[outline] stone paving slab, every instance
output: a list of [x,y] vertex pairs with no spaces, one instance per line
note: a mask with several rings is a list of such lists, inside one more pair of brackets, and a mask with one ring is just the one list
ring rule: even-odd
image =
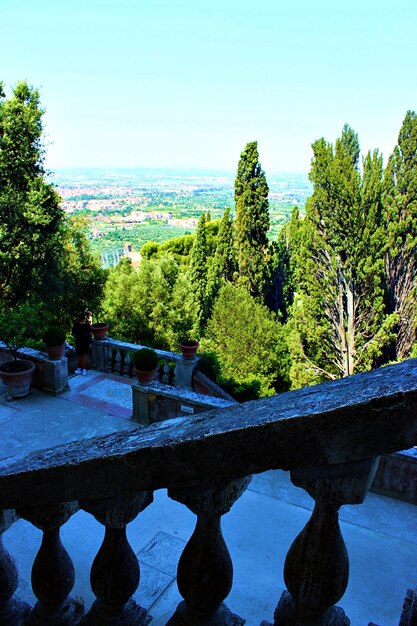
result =
[[96,408],[110,415],[127,419],[132,418],[132,395],[131,386],[136,382],[132,379],[120,377],[110,374],[105,374],[90,370],[86,377],[78,375],[70,377],[69,382],[70,390],[62,394],[62,398],[89,408]]
[[[86,389],[95,384],[97,376],[90,377],[73,377],[78,380],[70,380],[71,390],[57,397],[47,395],[33,388],[27,397],[9,401],[5,401],[5,396],[0,393],[0,425],[2,436],[0,440],[0,459],[27,454],[33,451],[123,430],[137,428],[137,424],[127,418],[127,410],[120,405],[112,405],[108,402],[101,403],[99,399],[91,398],[88,407],[82,397],[82,385],[87,385]],[[120,383],[123,391],[129,386],[125,383]],[[81,387],[80,393],[75,390]]]

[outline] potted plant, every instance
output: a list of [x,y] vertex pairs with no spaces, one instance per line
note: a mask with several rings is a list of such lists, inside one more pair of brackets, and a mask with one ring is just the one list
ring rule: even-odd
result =
[[133,358],[134,370],[134,374],[137,375],[139,383],[143,385],[147,385],[151,383],[157,370],[159,361],[157,354],[152,348],[142,348],[134,353]]
[[199,343],[194,340],[184,339],[180,341],[179,346],[183,355],[184,359],[189,360],[193,359],[196,355],[198,347],[199,347]]
[[[95,323],[91,324],[91,328],[94,336],[94,339],[101,340],[105,339],[107,334],[108,328],[108,323],[100,322],[97,314]],[[90,324],[91,316],[90,311],[86,312],[87,319]]]
[[48,356],[49,360],[57,360],[61,359],[64,353],[65,349],[65,344],[66,334],[63,328],[57,325],[52,325],[48,327],[43,336],[43,339]]
[[4,384],[9,395],[13,398],[19,398],[28,395],[35,366],[33,362],[27,359],[21,359],[17,357],[17,353],[25,344],[26,340],[37,335],[40,332],[41,322],[39,314],[41,305],[25,302],[11,307],[2,304],[0,308],[0,339],[11,353],[13,359],[4,361],[0,366],[0,377]]

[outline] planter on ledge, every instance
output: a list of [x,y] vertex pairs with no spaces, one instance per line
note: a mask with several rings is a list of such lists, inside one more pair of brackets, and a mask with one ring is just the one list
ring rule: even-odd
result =
[[13,398],[19,398],[24,397],[29,394],[33,373],[35,369],[35,365],[32,361],[23,359],[18,359],[11,361],[7,361],[0,366],[0,377],[4,384],[9,395]]
[[199,344],[197,341],[189,340],[182,340],[179,345],[183,356],[186,360],[190,360],[193,359],[196,355]]
[[53,360],[60,360],[64,354],[65,350],[65,346],[66,345],[63,344],[56,346],[45,346],[45,349],[48,355],[48,359]]
[[91,328],[95,339],[100,340],[106,339],[106,335],[108,330],[108,324],[104,323],[95,323],[91,325]]
[[133,373],[137,376],[139,384],[144,385],[149,385],[154,379],[157,369],[149,370],[148,371],[140,370],[133,368]]
[[65,348],[65,344],[66,334],[64,329],[57,325],[50,325],[46,331],[43,336],[46,351],[50,360],[60,360],[64,354]]
[[159,360],[156,352],[150,348],[142,348],[133,354],[134,373],[138,378],[139,384],[144,385],[149,385],[153,380],[158,368]]

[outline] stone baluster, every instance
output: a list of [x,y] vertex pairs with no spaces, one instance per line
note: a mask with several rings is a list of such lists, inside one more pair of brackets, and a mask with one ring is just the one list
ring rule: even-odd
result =
[[185,504],[197,517],[196,527],[180,558],[177,575],[178,588],[184,600],[178,606],[166,626],[242,626],[246,621],[232,613],[223,602],[231,591],[233,576],[233,568],[230,556],[221,531],[221,516],[229,511],[234,502],[242,495],[250,481],[250,477],[226,483],[222,486],[210,487],[206,486],[186,489],[170,489],[167,494],[173,499]]
[[165,361],[162,368],[161,383],[170,384],[170,375],[171,369],[168,363],[166,362]]
[[121,372],[121,366],[122,358],[121,351],[118,347],[116,350],[115,358],[115,362],[114,369],[115,373],[120,374]]
[[106,373],[110,373],[112,372],[113,362],[112,364],[113,359],[113,355],[112,351],[111,346],[104,347],[106,352],[105,371]]
[[128,376],[130,376],[131,362],[130,354],[128,350],[126,350],[124,354],[124,360],[123,371],[123,375]]
[[2,535],[16,520],[15,512],[11,510],[5,510],[0,512],[0,624],[3,626],[20,626],[23,620],[30,611],[30,606],[14,596],[16,590],[18,585],[18,573],[16,565],[11,555],[4,547]]
[[105,371],[105,346],[103,346],[102,342],[93,339],[92,343],[91,354],[91,367],[99,371]]
[[71,502],[34,509],[18,510],[19,515],[43,531],[42,543],[33,564],[31,578],[33,591],[38,600],[30,615],[24,622],[25,626],[60,626],[77,624],[83,612],[83,607],[79,602],[75,602],[69,595],[74,585],[75,575],[72,561],[60,540],[60,528],[78,509],[78,502]]
[[[294,484],[306,490],[315,501],[315,506],[309,522],[293,542],[285,560],[284,578],[288,591],[284,591],[274,614],[274,626],[347,626],[351,623],[342,608],[335,606],[346,590],[349,574],[349,559],[339,525],[338,512],[341,505],[362,503],[375,475],[378,459],[362,461],[330,466],[291,471],[291,479]],[[268,622],[263,621],[261,625],[266,626]]]
[[93,563],[90,576],[91,587],[97,599],[93,604],[89,612],[83,619],[80,624],[94,626],[108,625],[117,626],[144,626],[149,623],[152,618],[145,609],[141,607],[131,598],[139,585],[140,570],[137,558],[126,537],[126,526],[131,521],[153,501],[153,492],[141,492],[134,497],[106,500],[82,502],[80,506],[91,514],[101,523],[105,526],[105,537]]

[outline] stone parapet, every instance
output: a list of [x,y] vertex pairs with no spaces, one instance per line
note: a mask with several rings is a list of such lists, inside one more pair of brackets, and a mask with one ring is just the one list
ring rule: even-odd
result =
[[133,411],[132,419],[143,425],[148,425],[158,422],[182,416],[190,416],[205,412],[215,408],[227,408],[238,403],[232,399],[228,400],[212,396],[200,394],[185,388],[172,386],[155,382],[147,386],[141,385],[132,385]]
[[349,618],[339,605],[349,580],[348,557],[338,521],[338,509],[348,503],[361,504],[372,481],[379,456],[408,448],[417,443],[417,362],[413,360],[371,372],[238,405],[220,407],[198,414],[159,422],[133,431],[129,430],[32,453],[28,457],[0,461],[0,510],[5,511],[2,533],[19,514],[43,530],[43,543],[33,569],[38,603],[32,608],[21,604],[15,594],[18,579],[11,557],[0,544],[1,624],[17,623],[23,614],[28,624],[47,616],[49,624],[62,624],[64,607],[72,607],[70,596],[72,576],[71,560],[59,540],[59,528],[78,506],[87,510],[105,527],[105,537],[90,570],[96,602],[80,621],[86,624],[146,624],[151,616],[132,600],[139,578],[139,564],[127,541],[126,527],[134,516],[151,504],[153,491],[162,488],[197,515],[196,526],[177,567],[179,590],[183,599],[167,623],[186,626],[243,625],[245,616],[234,615],[224,604],[232,584],[232,564],[221,530],[220,519],[245,489],[249,475],[275,468],[290,470],[293,483],[307,491],[316,501],[310,520],[290,545],[283,572],[287,590],[278,598],[274,626],[348,626]]

